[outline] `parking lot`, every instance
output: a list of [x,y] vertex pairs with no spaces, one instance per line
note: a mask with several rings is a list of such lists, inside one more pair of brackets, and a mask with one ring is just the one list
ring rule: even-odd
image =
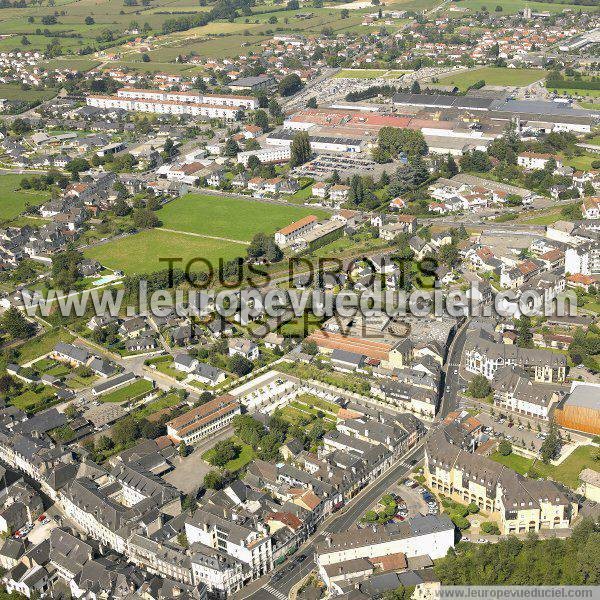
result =
[[[490,427],[492,431],[487,434],[497,439],[505,439],[513,443],[518,442],[522,447],[523,443],[528,450],[532,450],[539,451],[546,433],[547,427],[541,426],[542,431],[538,433],[537,426],[537,422],[520,417],[513,417],[512,425],[508,419],[501,419],[497,422],[498,416],[493,417],[487,413],[483,412],[477,415],[477,419],[486,427]],[[531,429],[527,429],[527,423],[529,423]],[[521,424],[518,423],[520,418]]]
[[36,545],[48,538],[51,531],[58,526],[56,522],[44,512],[45,519],[43,523],[36,519],[36,520],[33,524],[33,529],[20,539],[26,539],[33,544]]
[[185,494],[196,492],[204,477],[208,472],[215,469],[205,461],[202,458],[203,453],[210,449],[219,441],[227,438],[231,436],[233,432],[232,427],[227,427],[213,436],[205,440],[194,446],[193,452],[185,458],[179,458],[175,459],[175,469],[169,473],[164,475],[163,479]]

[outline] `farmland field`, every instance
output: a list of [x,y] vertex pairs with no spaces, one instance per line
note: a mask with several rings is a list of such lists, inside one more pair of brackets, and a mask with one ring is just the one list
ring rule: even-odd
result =
[[200,234],[230,238],[235,240],[250,241],[258,231],[269,234],[311,213],[320,218],[327,216],[326,212],[303,207],[271,204],[257,201],[198,194],[191,194],[171,202],[157,213],[165,228]]
[[456,85],[460,90],[464,91],[471,85],[481,80],[485,81],[486,85],[503,86],[524,86],[546,77],[547,73],[545,70],[537,69],[517,69],[487,67],[454,75],[440,79],[439,83],[443,85]]
[[5,175],[0,175],[0,221],[11,219],[18,216],[25,208],[27,204],[39,205],[50,197],[49,193],[43,191],[23,190],[20,189],[20,183],[24,176],[18,175],[7,174]]
[[491,4],[485,0],[463,0],[455,4],[453,2],[451,7],[466,9],[470,11],[477,11],[482,9],[482,7],[487,7],[491,12],[497,4],[501,5],[504,13],[512,14],[522,10],[527,7],[531,8],[532,12],[544,12],[557,13],[561,12],[565,9],[578,10],[589,12],[599,9],[592,6],[580,6],[564,2],[530,2],[523,0],[503,0],[500,2]]
[[[245,255],[246,247],[242,244],[211,239],[157,230],[149,230],[85,250],[85,255],[89,258],[96,259],[106,267],[123,270],[126,274],[138,274],[154,272],[167,268],[168,263],[159,261],[159,258],[176,257],[182,259],[184,265],[187,261],[197,258],[204,258],[214,265],[218,264],[219,257],[228,260]],[[198,263],[196,268],[191,269],[198,271],[207,269],[204,264]]]
[[0,98],[12,101],[24,101],[28,102],[48,100],[56,95],[57,91],[52,89],[42,90],[40,91],[32,89],[28,90],[23,90],[20,85],[14,84],[0,84]]

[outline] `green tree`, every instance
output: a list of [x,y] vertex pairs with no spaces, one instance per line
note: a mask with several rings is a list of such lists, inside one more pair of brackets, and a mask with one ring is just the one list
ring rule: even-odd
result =
[[484,398],[488,396],[492,391],[491,386],[488,380],[482,375],[475,375],[471,380],[468,387],[468,392],[472,397],[477,398]]
[[498,451],[500,455],[505,456],[509,456],[512,452],[512,445],[506,440],[502,440],[498,445]]
[[279,82],[278,89],[280,95],[284,97],[293,95],[301,89],[302,89],[303,85],[302,81],[298,75],[293,73],[286,76]]
[[290,166],[295,167],[303,164],[309,160],[312,154],[309,136],[308,133],[304,131],[300,131],[294,135],[291,145],[291,151]]
[[132,216],[133,223],[136,228],[143,229],[147,229],[157,227],[160,225],[160,220],[153,211],[147,208],[139,208],[134,210]]
[[232,372],[241,377],[248,374],[252,371],[254,365],[250,360],[240,354],[236,354],[228,358],[228,370]]
[[207,473],[204,478],[203,482],[205,489],[213,489],[218,490],[222,488],[224,483],[224,479],[218,472],[213,470]]
[[223,154],[228,157],[235,157],[240,152],[240,148],[236,141],[231,138],[228,138],[225,144]]
[[22,339],[26,339],[32,336],[36,329],[35,325],[27,320],[21,312],[16,307],[9,307],[2,317],[0,323],[0,328],[13,340]]
[[210,464],[220,467],[224,467],[227,463],[236,458],[239,454],[240,450],[238,446],[228,439],[217,442],[210,452],[207,459]]
[[544,439],[540,448],[540,454],[543,462],[548,463],[559,455],[561,443],[557,426],[555,422],[551,420],[546,438]]
[[532,325],[530,317],[526,315],[522,315],[516,322],[517,332],[517,346],[524,348],[533,348],[533,335],[531,329]]
[[66,251],[57,253],[53,255],[51,272],[54,283],[56,287],[65,290],[72,288],[76,281],[82,277],[78,269],[78,265],[83,259],[82,253],[76,250],[68,250]]

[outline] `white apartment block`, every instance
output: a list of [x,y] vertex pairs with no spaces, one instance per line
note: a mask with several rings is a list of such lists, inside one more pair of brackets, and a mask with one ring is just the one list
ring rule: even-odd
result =
[[187,538],[190,544],[200,543],[226,553],[248,566],[252,580],[258,578],[272,570],[273,566],[273,553],[271,539],[266,526],[258,521],[239,516],[235,513],[231,513],[226,518],[203,509],[198,509],[190,520],[185,522],[185,530]]
[[289,160],[291,156],[291,151],[290,147],[272,147],[257,150],[240,152],[237,156],[237,162],[243,164],[246,168],[250,156],[255,156],[263,163],[272,163],[285,162]]
[[201,94],[197,92],[187,92],[154,90],[130,88],[122,88],[117,91],[116,97],[130,99],[144,99],[183,102],[193,104],[203,104],[217,106],[227,106],[248,109],[255,109],[259,107],[259,103],[257,98],[252,96],[221,94]]
[[454,525],[447,515],[430,515],[425,517],[417,516],[399,524],[379,526],[357,530],[351,530],[336,534],[329,535],[317,548],[319,572],[323,572],[325,566],[360,558],[370,559],[400,553],[405,554],[407,558],[428,555],[433,559],[445,557],[449,549],[454,546]]
[[317,217],[313,215],[309,215],[285,227],[276,232],[274,237],[277,244],[281,247],[288,245],[292,241],[301,236],[312,229],[317,225],[318,221]]
[[597,244],[591,243],[585,243],[578,246],[567,248],[565,252],[565,273],[571,274],[594,275],[600,274],[600,249]]
[[562,167],[562,162],[551,154],[530,152],[524,152],[518,155],[517,160],[518,165],[531,170],[540,170],[544,168],[550,159],[555,158],[557,168]]
[[86,99],[86,105],[106,109],[121,109],[129,111],[146,112],[160,114],[203,116],[211,118],[222,118],[226,120],[236,120],[239,113],[242,109],[241,107],[227,106],[222,106],[171,100],[143,99],[130,99],[111,96],[88,96]]

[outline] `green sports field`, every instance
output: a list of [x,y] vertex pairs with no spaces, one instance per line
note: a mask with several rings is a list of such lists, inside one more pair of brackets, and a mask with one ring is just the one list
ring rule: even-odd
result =
[[4,175],[0,175],[0,221],[11,219],[18,216],[25,208],[27,204],[38,205],[42,203],[51,196],[48,192],[28,190],[20,190],[20,183],[25,175],[15,175],[8,174]]
[[547,76],[547,71],[539,69],[517,69],[486,67],[453,75],[439,80],[439,83],[443,85],[456,85],[461,91],[465,91],[470,86],[482,80],[488,85],[499,86],[511,86],[518,87],[528,85]]
[[326,212],[303,207],[273,204],[266,202],[198,194],[190,194],[171,202],[157,213],[165,228],[193,233],[227,238],[235,240],[250,241],[256,233],[261,232],[269,234],[301,218],[311,214],[321,218],[328,216]]
[[[140,274],[153,272],[167,268],[168,262],[161,262],[158,258],[182,258],[181,262],[174,265],[184,268],[188,261],[198,258],[206,259],[213,265],[218,266],[219,258],[229,260],[246,254],[246,245],[238,243],[226,242],[184,234],[180,234],[158,230],[148,230],[143,232],[88,249],[84,254],[89,258],[96,259],[102,264],[110,268],[123,270],[126,274]],[[190,269],[197,271],[206,270],[206,264],[199,263]]]

